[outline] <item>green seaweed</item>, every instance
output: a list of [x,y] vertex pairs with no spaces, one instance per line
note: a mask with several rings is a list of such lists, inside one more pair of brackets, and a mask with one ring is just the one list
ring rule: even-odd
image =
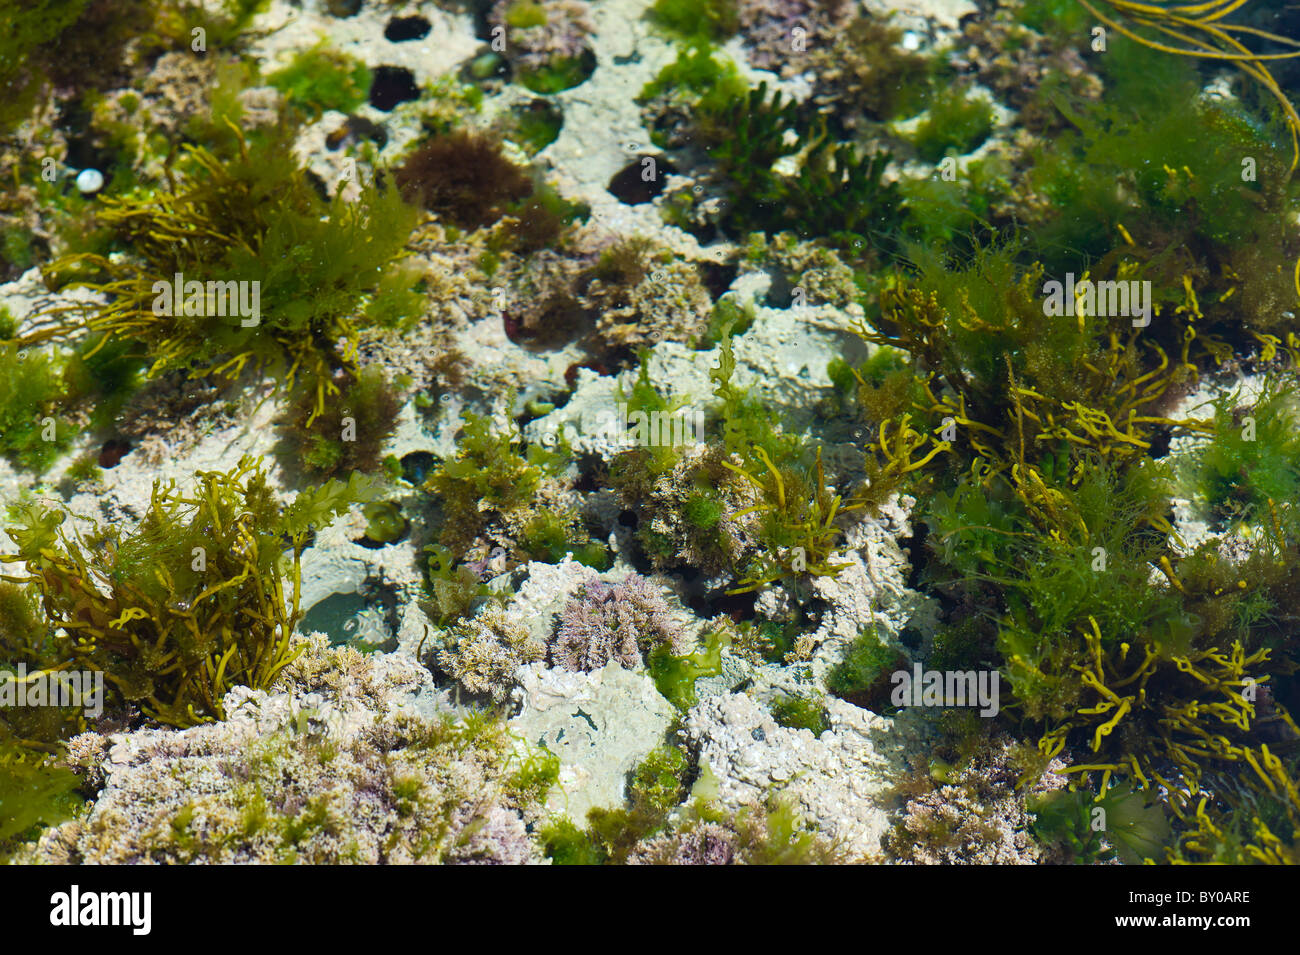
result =
[[863,707],[878,712],[886,709],[889,692],[893,685],[891,678],[893,672],[906,668],[907,659],[900,650],[887,644],[871,629],[858,636],[848,649],[842,661],[831,670],[827,677],[827,689],[836,696]]
[[993,125],[993,111],[989,101],[980,97],[971,95],[958,84],[938,91],[930,101],[928,113],[913,135],[913,142],[920,157],[927,162],[937,162],[946,155],[964,155],[971,152],[989,136]]
[[1208,443],[1191,454],[1181,476],[1185,488],[1207,505],[1213,513],[1237,522],[1255,521],[1266,513],[1271,503],[1291,502],[1300,499],[1300,418],[1293,380],[1275,378],[1265,381],[1258,397],[1248,406],[1239,390],[1219,397],[1213,403],[1214,434]]
[[403,514],[399,505],[390,501],[368,503],[363,509],[363,514],[367,522],[365,534],[366,539],[377,544],[385,544],[392,543],[402,538],[409,527],[409,523]]
[[[315,384],[317,413],[324,410],[326,396],[339,393],[332,376],[335,370],[354,371],[359,328],[369,325],[399,326],[417,301],[411,290],[418,276],[397,261],[415,216],[394,191],[365,186],[359,199],[324,202],[307,182],[285,143],[247,144],[241,140],[238,158],[222,161],[204,148],[190,148],[185,176],[159,193],[104,200],[100,215],[138,257],[127,262],[96,255],[70,256],[50,266],[54,272],[109,295],[107,305],[57,309],[55,326],[30,336],[35,341],[85,330],[99,341],[131,342],[152,359],[149,375],[185,368],[192,376],[217,375],[234,379],[246,368],[277,372],[291,386],[304,375]],[[224,298],[243,287],[246,316]],[[175,275],[185,281],[184,302],[170,300]],[[204,291],[204,283],[220,283],[220,295]],[[258,289],[258,314],[252,314],[252,289]]]
[[[395,431],[400,405],[398,394],[381,369],[370,367],[355,374],[343,373],[323,387],[309,380],[298,390],[287,416],[287,443],[291,460],[301,464],[304,473],[314,478],[345,477],[353,471],[373,473],[380,469],[383,446]],[[323,412],[317,412],[318,395],[327,390],[337,394]]]
[[718,42],[726,39],[738,31],[740,23],[736,0],[657,0],[646,13],[646,19],[682,40],[704,40]]
[[809,730],[815,736],[819,736],[830,728],[829,718],[822,701],[804,696],[784,693],[771,704],[771,712],[778,725],[789,728]]
[[[721,54],[709,44],[701,42],[687,45],[680,49],[675,59],[663,67],[638,95],[637,102],[644,105],[661,101],[699,113],[704,119],[703,131],[707,134],[713,128],[711,117],[722,116],[732,102],[745,98],[748,94],[748,85],[733,61]],[[661,147],[667,145],[663,131],[654,127],[651,131],[652,142]],[[719,137],[715,130],[710,142]]]
[[11,463],[38,473],[47,470],[56,458],[70,446],[74,431],[64,412],[68,397],[62,375],[62,361],[47,349],[25,348],[11,342],[0,342],[0,451]]
[[573,560],[599,571],[607,570],[611,563],[611,555],[605,546],[593,540],[583,532],[577,516],[568,512],[546,509],[535,514],[524,527],[519,538],[519,548],[527,558],[553,564],[561,562],[567,554],[571,554]]
[[425,563],[429,589],[434,597],[428,609],[430,617],[441,628],[445,628],[468,614],[484,600],[500,599],[505,595],[482,582],[478,573],[463,564],[457,565],[455,556],[451,549],[438,544],[430,544],[425,547],[425,552],[429,555]]
[[0,5],[0,17],[7,27],[0,45],[0,83],[7,91],[3,110],[0,114],[0,130],[6,130],[20,121],[32,107],[42,77],[35,54],[49,52],[60,35],[77,21],[90,0],[39,0],[33,3],[22,0],[4,0]]
[[636,844],[666,827],[670,813],[687,795],[686,777],[691,765],[685,753],[678,747],[664,744],[649,753],[629,775],[626,806],[614,808],[593,808],[588,813],[586,830],[582,830],[566,819],[553,820],[543,829],[542,838],[548,854],[556,864],[624,864]]
[[546,95],[551,95],[571,89],[585,82],[595,70],[595,55],[580,55],[569,57],[555,57],[543,65],[532,69],[520,70],[517,75],[518,82],[531,92]]
[[720,401],[724,449],[741,457],[742,465],[721,458],[720,464],[753,486],[760,496],[760,502],[728,516],[734,521],[752,513],[759,516],[761,548],[746,568],[737,568],[741,578],[730,593],[751,592],[782,578],[802,579],[807,576],[834,576],[844,566],[831,560],[842,533],[835,519],[858,505],[843,506],[841,498],[828,484],[823,467],[821,446],[808,447],[799,437],[784,434],[772,412],[732,383],[735,367],[731,339],[723,330],[718,364],[709,374],[716,384],[714,395]]
[[440,541],[448,547],[467,547],[488,525],[494,516],[517,513],[528,507],[543,478],[562,469],[563,454],[549,452],[537,445],[530,446],[521,454],[519,449],[520,435],[513,429],[499,430],[489,417],[466,412],[454,459],[444,459],[424,481],[424,488],[437,497],[444,513]]
[[[723,216],[723,226],[738,235],[757,230],[772,233],[789,231],[802,238],[828,237],[837,245],[863,250],[886,243],[901,225],[901,197],[896,183],[884,183],[881,174],[890,160],[889,154],[863,154],[851,143],[834,142],[823,118],[805,121],[797,105],[776,91],[769,96],[765,81],[743,98],[735,98],[717,115],[702,114],[699,123],[711,157],[716,162],[730,194]],[[777,159],[801,152],[801,161],[792,175],[783,175],[772,168]],[[787,138],[787,131],[794,131],[793,145]]]
[[1163,849],[1172,836],[1171,828],[1159,805],[1148,802],[1126,784],[1120,784],[1099,795],[1082,790],[1058,790],[1026,797],[1026,807],[1034,818],[1033,832],[1040,841],[1058,848],[1075,864],[1099,864],[1118,857],[1126,864],[1140,864],[1146,861],[1163,861]]
[[342,52],[331,48],[327,41],[323,40],[311,48],[298,52],[287,66],[268,75],[266,82],[283,93],[291,104],[302,109],[311,120],[328,110],[350,113],[367,100],[372,78],[370,70],[362,63]]
[[5,741],[0,741],[0,859],[6,859],[24,843],[34,838],[42,827],[55,825],[73,816],[82,802],[77,793],[80,777],[55,761],[33,755]]
[[181,492],[173,482],[155,482],[148,512],[137,529],[97,527],[86,533],[63,529],[66,513],[30,504],[18,508],[9,534],[19,551],[5,561],[24,563],[27,574],[18,580],[34,589],[50,622],[67,632],[58,645],[60,654],[83,668],[103,673],[112,699],[138,704],[148,716],[179,727],[223,718],[222,697],[235,684],[265,689],[295,656],[288,643],[300,616],[300,560],[312,530],[373,493],[371,486],[356,478],[303,491],[285,508],[276,501],[257,462],[246,457],[232,472],[198,472],[193,493]]
[[650,673],[660,693],[682,712],[688,710],[695,704],[695,681],[702,677],[719,675],[722,671],[722,650],[730,644],[730,638],[719,630],[704,636],[704,646],[695,652],[682,656],[674,656],[667,644],[660,645],[651,652],[647,660]]

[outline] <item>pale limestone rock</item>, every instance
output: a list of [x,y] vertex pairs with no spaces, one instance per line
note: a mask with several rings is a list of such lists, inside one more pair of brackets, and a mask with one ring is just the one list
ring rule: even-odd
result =
[[521,671],[523,711],[509,723],[513,731],[530,744],[543,746],[561,759],[559,788],[549,796],[548,808],[582,825],[590,808],[622,806],[624,800],[626,777],[663,739],[676,714],[646,673],[626,670],[613,660],[602,669],[589,673],[577,673],[535,665]]
[[689,739],[699,747],[700,767],[707,766],[717,781],[717,797],[728,810],[764,802],[770,792],[788,798],[806,823],[843,845],[852,857],[868,858],[879,852],[880,839],[889,827],[885,793],[905,767],[905,754],[918,748],[924,739],[924,726],[905,716],[890,720],[836,699],[827,699],[831,728],[817,738],[809,730],[782,728],[760,704],[745,693],[714,696],[698,704],[687,717],[686,729]]

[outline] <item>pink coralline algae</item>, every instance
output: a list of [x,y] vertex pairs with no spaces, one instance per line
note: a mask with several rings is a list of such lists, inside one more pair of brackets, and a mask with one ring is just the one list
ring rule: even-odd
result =
[[553,665],[572,671],[592,671],[602,667],[611,660],[617,660],[621,666],[632,670],[642,662],[644,654],[665,643],[676,653],[684,652],[685,636],[680,627],[672,620],[669,608],[658,588],[642,575],[632,574],[618,584],[611,586],[598,580],[589,581],[579,595],[571,599],[561,612],[559,625],[549,645]]
[[493,8],[488,21],[495,27],[504,27],[507,47],[506,54],[516,67],[525,71],[539,70],[557,61],[579,58],[589,48],[588,37],[593,28],[589,16],[589,4],[579,0],[500,0]]
[[836,27],[841,24],[853,7],[844,0],[741,0],[738,10],[742,34],[749,51],[750,62],[755,67],[788,75],[800,72],[807,67],[806,53],[822,45],[828,45],[833,41]]
[[690,829],[658,837],[643,844],[629,856],[629,863],[636,865],[652,864],[675,865],[731,865],[737,863],[736,836],[732,831],[713,823],[703,823]]

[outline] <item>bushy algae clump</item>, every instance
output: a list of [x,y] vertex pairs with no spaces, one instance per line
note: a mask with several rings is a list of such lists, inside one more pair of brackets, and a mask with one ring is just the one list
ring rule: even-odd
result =
[[1258,396],[1248,402],[1240,390],[1222,395],[1213,402],[1214,432],[1209,444],[1189,456],[1180,478],[1185,488],[1209,508],[1211,515],[1236,522],[1257,521],[1266,516],[1273,503],[1294,502],[1300,498],[1300,413],[1297,403],[1295,376],[1265,380]]
[[[728,326],[720,332],[718,364],[710,372],[714,401],[702,434],[690,445],[657,441],[619,453],[610,466],[610,481],[639,516],[636,537],[648,558],[659,568],[687,563],[711,574],[726,572],[733,576],[731,595],[751,593],[779,581],[796,593],[805,594],[810,577],[836,575],[843,565],[834,556],[843,534],[839,518],[867,505],[845,502],[823,464],[821,443],[784,431],[778,414],[733,381],[736,365]],[[666,399],[654,388],[645,363],[625,401],[629,415],[641,413],[669,422],[689,404],[685,398]]]
[[511,430],[498,431],[490,417],[466,414],[455,458],[442,461],[424,483],[425,488],[436,496],[444,512],[440,541],[444,546],[464,548],[474,541],[495,517],[509,516],[527,507],[547,473],[555,473],[559,458],[534,444],[521,453],[518,433]]
[[333,382],[338,394],[322,413],[316,409],[317,394],[311,388],[302,388],[294,398],[288,414],[288,446],[293,452],[292,459],[308,474],[315,477],[345,476],[356,470],[371,474],[379,469],[381,451],[385,441],[393,434],[400,406],[398,391],[380,369],[371,367],[355,373],[343,372]]
[[679,745],[665,744],[652,751],[629,775],[627,804],[622,808],[589,810],[585,829],[562,817],[553,819],[539,830],[545,851],[555,864],[574,865],[630,864],[678,864],[695,865],[832,864],[846,859],[837,845],[803,825],[789,805],[774,798],[761,805],[748,805],[733,813],[710,800],[707,766],[699,770]]
[[629,669],[639,666],[644,656],[663,646],[680,653],[684,646],[684,637],[660,591],[647,579],[633,573],[613,587],[593,579],[564,606],[549,648],[552,663],[567,670],[585,672],[599,669],[612,660]]
[[235,379],[246,367],[274,373],[290,384],[303,379],[316,394],[315,412],[323,411],[326,395],[338,394],[335,371],[355,372],[358,335],[362,327],[398,328],[415,315],[419,299],[413,290],[417,277],[401,260],[403,247],[416,215],[394,190],[367,185],[354,201],[339,195],[327,204],[306,180],[286,144],[274,139],[248,144],[240,136],[235,156],[223,160],[203,147],[190,147],[182,172],[156,193],[104,199],[99,215],[129,251],[129,256],[74,255],[51,265],[52,273],[104,293],[109,302],[97,307],[64,306],[57,311],[58,324],[33,335],[33,341],[85,330],[99,342],[126,342],[151,359],[150,376],[173,370]]
[[585,81],[595,69],[595,58],[587,40],[593,26],[589,16],[589,5],[583,0],[499,0],[487,15],[495,38],[504,40],[506,57],[512,66],[516,81],[534,93],[551,94],[569,89]]
[[935,94],[929,105],[928,115],[915,132],[914,142],[921,158],[929,162],[936,162],[948,154],[963,155],[970,152],[987,138],[993,126],[992,106],[985,100],[971,96],[960,86],[953,86]]
[[814,736],[819,736],[829,728],[830,724],[822,701],[804,695],[783,694],[771,704],[771,712],[778,725],[789,728],[809,730]]
[[907,659],[899,649],[885,644],[873,629],[861,634],[849,646],[842,660],[829,673],[826,680],[827,689],[836,696],[874,711],[886,711],[890,708],[889,696],[894,684],[891,678],[893,673],[907,668]]
[[[812,656],[812,633],[837,626],[834,576],[875,558],[845,551],[872,515],[911,522],[909,585],[933,597],[934,631],[863,629],[807,692],[759,690],[779,725],[826,732],[825,693],[888,714],[892,672],[905,667],[995,671],[1006,687],[992,727],[1031,742],[1012,749],[968,711],[927,715],[940,746],[905,779],[886,851],[901,861],[1295,862],[1300,832],[1300,648],[1290,624],[1300,615],[1300,422],[1291,363],[1300,362],[1300,248],[1292,223],[1300,121],[1285,91],[1296,42],[1235,22],[1230,0],[1177,9],[1112,0],[1033,0],[962,26],[963,48],[937,54],[893,23],[839,3],[655,0],[644,18],[678,47],[636,100],[659,155],[636,157],[675,181],[628,190],[629,165],[608,186],[618,200],[653,203],[671,226],[740,250],[709,263],[662,239],[576,229],[588,211],[510,157],[503,134],[534,155],[560,136],[565,96],[596,68],[592,10],[583,0],[507,0],[475,5],[474,28],[493,49],[425,94],[425,134],[390,175],[319,185],[294,158],[295,124],[362,108],[371,72],[323,40],[262,78],[245,29],[266,0],[44,0],[22,7],[0,0],[1,134],[50,105],[68,166],[92,153],[110,182],[86,195],[44,177],[22,149],[4,167],[27,192],[0,208],[5,278],[40,262],[52,291],[79,283],[98,295],[0,326],[0,455],[34,473],[48,470],[86,427],[134,436],[119,414],[142,371],[161,390],[182,377],[234,380],[251,371],[286,383],[288,472],[328,482],[283,507],[258,463],[196,474],[193,491],[159,481],[140,526],[72,529],[63,509],[18,504],[9,530],[23,571],[0,582],[0,666],[104,673],[112,716],[139,714],[180,728],[223,719],[222,698],[235,685],[266,690],[293,665],[302,557],[315,528],[360,502],[370,548],[411,537],[425,548],[434,667],[492,715],[433,728],[386,724],[346,745],[301,738],[313,715],[263,743],[236,782],[161,816],[155,861],[530,860],[535,805],[558,779],[558,759],[540,755],[515,772],[498,715],[522,665],[641,668],[682,714],[695,706],[699,679]],[[466,413],[454,452],[381,462],[409,382],[359,354],[372,338],[411,328],[436,292],[432,261],[506,287],[500,323],[511,343],[606,373],[640,361],[640,377],[615,396],[629,414],[666,419],[703,410],[697,441],[643,443],[602,463],[524,439],[516,420]],[[672,735],[627,777],[627,805],[536,828],[554,862],[786,863],[842,858],[778,802],[727,813],[707,801],[717,781]],[[828,305],[861,321],[805,426],[789,420],[737,380],[736,354],[771,333],[770,310]],[[0,853],[76,808],[78,780],[50,758],[87,722],[78,711],[51,707],[0,713]],[[531,561],[613,564],[600,527],[635,566],[679,573],[693,606],[718,613],[695,646],[659,592],[638,573],[574,592],[545,642],[504,613],[501,579]],[[643,350],[662,343],[717,350],[710,395],[661,395]],[[385,835],[339,848],[358,792],[378,794]],[[373,159],[389,133],[354,115],[325,142]],[[205,90],[168,114],[169,86],[121,89],[152,63]],[[469,115],[510,80],[536,94],[485,130]],[[749,67],[808,77],[803,99],[759,83],[715,47],[728,45]],[[85,447],[59,489],[84,493],[102,473]],[[418,493],[385,500],[366,474],[382,470]],[[1093,21],[1110,31],[1104,57],[1075,49]],[[214,52],[191,62],[179,56],[197,24]],[[560,405],[559,387],[527,404],[534,419]],[[504,777],[507,794],[489,809],[474,794]],[[1209,385],[1210,405],[1173,411],[1195,387]],[[320,796],[324,766],[356,785]],[[1239,369],[1261,376],[1260,389],[1222,387]],[[622,531],[593,487],[620,496]]]
[[21,348],[12,343],[0,342],[0,448],[11,463],[39,472],[44,471],[69,444],[71,429],[63,414],[67,390],[64,384],[59,360],[46,350]]
[[[1274,615],[1295,604],[1295,593],[1277,575],[1298,546],[1293,502],[1268,496],[1291,487],[1287,399],[1266,388],[1257,406],[1268,416],[1258,442],[1242,440],[1230,398],[1220,401],[1216,421],[1166,418],[1167,396],[1185,390],[1198,372],[1189,352],[1194,328],[1174,356],[1141,336],[1134,323],[1085,311],[1072,318],[1049,315],[1040,296],[1042,270],[1016,264],[1011,249],[980,251],[965,269],[938,267],[919,257],[917,274],[881,294],[885,312],[863,336],[912,356],[914,381],[897,371],[855,370],[859,401],[876,439],[872,457],[889,465],[900,458],[887,435],[921,421],[945,452],[906,472],[909,487],[927,487],[925,578],[968,623],[950,627],[943,652],[966,664],[998,668],[1012,689],[1011,713],[1023,731],[1039,733],[1043,755],[1076,754],[1066,771],[1103,803],[1125,784],[1149,799],[1155,791],[1183,827],[1263,798],[1278,801],[1259,839],[1290,841],[1300,814],[1294,763],[1282,743],[1300,736],[1284,706],[1297,647],[1276,626]],[[1174,474],[1153,456],[1161,432],[1214,434],[1184,469],[1222,506],[1234,488],[1264,526],[1245,559],[1229,561],[1208,545],[1180,554],[1169,513]],[[1143,852],[1178,851],[1173,835]]]
[[76,790],[81,780],[65,766],[0,740],[0,861],[6,861],[13,850],[42,827],[56,824],[73,815],[82,801]]
[[0,5],[0,20],[8,27],[0,41],[0,82],[6,90],[6,100],[0,108],[0,134],[5,134],[24,119],[51,87],[73,97],[120,84],[152,57],[163,51],[189,47],[198,29],[214,50],[237,47],[253,16],[268,5],[268,0],[224,0],[209,5],[192,0],[4,0]]
[[589,535],[583,517],[562,488],[568,463],[568,449],[562,442],[554,451],[536,442],[523,447],[519,431],[513,426],[499,430],[491,417],[466,413],[455,454],[439,461],[421,484],[442,510],[437,546],[432,549],[431,578],[447,600],[462,587],[452,580],[463,578],[463,572],[450,566],[474,549],[485,545],[513,561],[561,562],[568,553],[581,563],[603,570],[610,563],[607,548]]
[[410,154],[395,175],[397,187],[407,201],[427,209],[459,228],[472,229],[496,222],[511,203],[524,199],[533,191],[532,181],[524,170],[514,165],[502,155],[500,143],[486,134],[463,129],[434,135]]
[[84,532],[64,528],[66,513],[29,504],[18,508],[16,523],[7,531],[19,550],[9,561],[22,563],[27,575],[15,578],[38,593],[47,621],[66,632],[58,641],[58,657],[103,675],[113,700],[139,705],[147,715],[178,727],[223,718],[222,698],[233,685],[266,688],[291,660],[290,640],[300,616],[300,562],[313,530],[372,493],[360,478],[303,491],[286,507],[276,500],[258,463],[247,457],[231,472],[198,472],[193,491],[180,490],[173,482],[155,483],[149,510],[135,530],[101,526]]
[[685,40],[721,41],[736,33],[739,28],[739,15],[736,0],[657,0],[646,13],[646,18],[658,27]]
[[267,77],[267,82],[284,93],[289,102],[304,110],[310,119],[329,109],[350,114],[367,99],[372,79],[371,71],[363,64],[328,46],[328,42],[322,41],[312,48],[298,53],[288,65]]
[[546,651],[523,626],[510,622],[498,608],[488,608],[472,619],[450,628],[437,657],[439,667],[451,676],[469,693],[487,696],[500,703],[514,683],[515,673],[519,666],[542,659]]

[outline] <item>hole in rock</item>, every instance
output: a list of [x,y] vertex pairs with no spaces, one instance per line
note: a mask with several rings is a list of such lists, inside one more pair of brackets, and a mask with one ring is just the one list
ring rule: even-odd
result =
[[402,67],[380,66],[374,69],[369,101],[373,107],[384,112],[390,112],[400,103],[417,99],[420,93],[411,71]]

